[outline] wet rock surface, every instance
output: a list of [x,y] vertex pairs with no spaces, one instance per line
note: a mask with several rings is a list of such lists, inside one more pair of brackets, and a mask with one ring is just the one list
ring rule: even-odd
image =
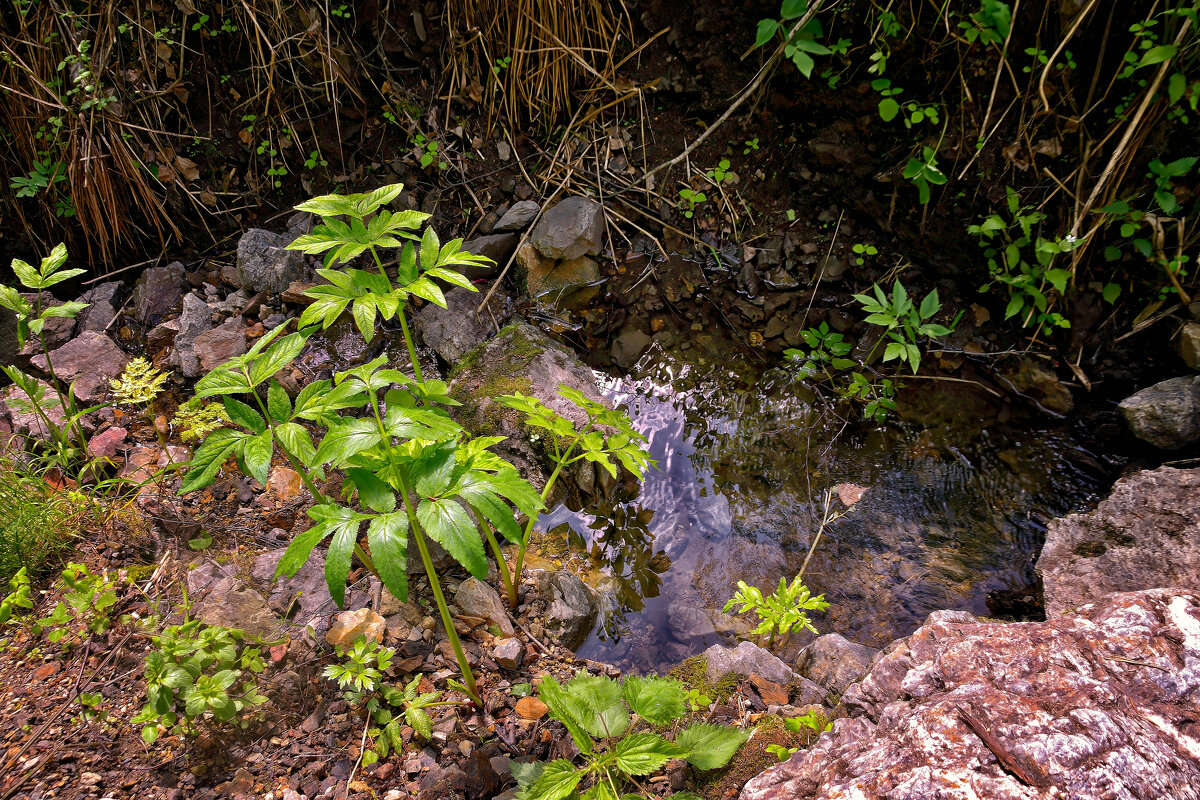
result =
[[1166,380],[1144,389],[1125,399],[1118,406],[1129,428],[1138,438],[1162,449],[1174,450],[1200,440],[1200,376],[1185,376]]
[[137,281],[130,304],[134,317],[148,328],[158,324],[175,313],[183,297],[184,268],[181,263],[177,262],[165,266],[150,268],[144,271]]
[[582,256],[598,254],[602,249],[607,231],[603,207],[593,199],[581,197],[570,197],[557,203],[546,211],[530,233],[530,240],[544,258],[555,260],[577,259]]
[[1113,596],[1078,613],[1039,623],[1008,624],[952,619],[931,620],[911,636],[892,645],[863,682],[852,686],[843,699],[851,718],[839,719],[817,744],[746,783],[740,800],[846,798],[909,800],[973,798],[1176,798],[1183,800],[1200,797],[1200,757],[1195,738],[1200,671],[1200,594],[1194,591],[1154,590]]
[[797,671],[828,691],[841,694],[852,684],[862,679],[870,669],[873,659],[879,651],[851,641],[836,633],[819,636],[803,651],[796,664]]
[[597,603],[592,591],[579,577],[569,571],[560,571],[548,576],[548,596],[552,598],[547,614],[545,625],[547,636],[551,641],[569,650],[575,650],[587,637],[595,623],[597,612]]
[[1174,587],[1200,588],[1200,469],[1185,470],[1163,467],[1152,471],[1143,471],[1116,482],[1110,495],[1093,512],[1068,515],[1051,522],[1037,568],[1042,577],[1047,615],[1052,616],[1098,601],[1110,593]]
[[416,323],[424,343],[433,350],[448,364],[453,366],[468,352],[485,342],[497,333],[499,328],[507,323],[510,316],[507,299],[501,291],[491,297],[482,312],[478,311],[487,290],[486,285],[481,292],[472,292],[462,288],[453,289],[445,294],[447,306],[443,308],[432,303],[428,304],[416,314]]

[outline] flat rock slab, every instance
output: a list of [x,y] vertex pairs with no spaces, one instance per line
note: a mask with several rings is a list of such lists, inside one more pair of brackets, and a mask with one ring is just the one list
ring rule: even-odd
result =
[[1200,469],[1183,470],[1166,467],[1137,473],[1116,482],[1109,496],[1093,512],[1072,514],[1052,521],[1047,528],[1046,543],[1036,565],[1043,581],[1046,611],[1048,618],[1096,601],[1114,592],[1176,587],[1200,590]]
[[851,718],[843,718],[811,748],[751,779],[740,793],[741,800],[830,800],[837,798],[908,800],[1019,800],[1061,798],[1088,800],[1106,798],[1195,800],[1200,797],[1200,749],[1196,729],[1200,705],[1200,591],[1154,590],[1117,595],[1074,614],[1035,624],[931,620],[880,658],[862,683],[850,687],[842,701]]
[[[87,331],[51,353],[53,368],[58,377],[68,384],[74,382],[76,397],[86,405],[104,398],[109,392],[109,381],[122,373],[129,359],[117,344],[103,334],[92,331]],[[33,357],[32,362],[41,370],[47,370],[47,358],[43,355]]]
[[1169,379],[1141,390],[1121,402],[1118,407],[1131,432],[1140,439],[1164,450],[1178,449],[1200,440],[1200,376],[1189,376]]

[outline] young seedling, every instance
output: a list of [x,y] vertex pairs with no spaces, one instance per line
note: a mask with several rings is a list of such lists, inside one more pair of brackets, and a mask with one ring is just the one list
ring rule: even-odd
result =
[[753,632],[756,636],[768,635],[768,647],[774,647],[777,635],[789,634],[793,630],[806,630],[814,634],[819,633],[805,612],[810,611],[825,611],[830,607],[823,594],[813,597],[802,581],[802,575],[798,575],[789,583],[781,577],[777,591],[765,596],[761,590],[742,581],[738,581],[738,591],[725,605],[723,611],[727,614],[739,604],[743,607],[735,612],[742,615],[752,612],[759,617],[759,623]]

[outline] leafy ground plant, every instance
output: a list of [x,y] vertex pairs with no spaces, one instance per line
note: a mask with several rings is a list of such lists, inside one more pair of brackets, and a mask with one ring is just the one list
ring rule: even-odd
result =
[[[510,503],[530,517],[543,508],[541,498],[511,465],[488,450],[500,437],[469,438],[444,410],[454,404],[443,381],[424,381],[403,308],[413,294],[445,307],[445,297],[434,279],[471,289],[470,281],[449,267],[482,263],[488,259],[461,251],[461,239],[442,244],[432,229],[414,233],[429,216],[412,210],[393,213],[385,208],[402,190],[398,184],[364,194],[321,196],[296,207],[324,218],[311,235],[298,238],[290,248],[325,256],[326,268],[318,272],[328,283],[307,291],[314,303],[303,313],[300,330],[289,334],[282,325],[262,338],[246,353],[216,368],[196,384],[196,399],[219,398],[232,424],[210,433],[196,452],[179,492],[187,493],[210,485],[225,462],[233,456],[243,471],[265,485],[273,455],[278,451],[299,474],[316,503],[308,512],[315,524],[292,541],[278,567],[277,576],[294,575],[326,538],[325,576],[334,600],[343,605],[347,575],[355,557],[403,603],[407,598],[407,553],[409,536],[414,539],[447,635],[463,677],[462,689],[479,705],[474,677],[453,625],[426,539],[432,538],[473,575],[483,580],[489,567],[478,525],[510,531],[518,530]],[[364,339],[371,340],[378,318],[399,319],[415,378],[389,365],[388,356],[307,386],[293,400],[272,377],[296,358],[318,322],[326,328],[348,310]],[[327,466],[343,472],[344,501],[324,495],[318,487]],[[377,270],[330,268],[369,253]],[[385,268],[379,252],[383,248],[399,248],[394,280]],[[325,429],[319,444],[314,443],[308,425]],[[364,525],[366,546],[359,541]]]
[[778,587],[773,593],[766,595],[758,588],[739,580],[737,592],[725,605],[723,610],[726,614],[740,604],[741,608],[735,612],[741,615],[754,613],[760,620],[753,633],[759,636],[768,636],[768,646],[773,648],[777,635],[787,635],[793,630],[806,630],[814,634],[819,633],[808,616],[806,611],[825,611],[830,607],[823,594],[811,597],[810,590],[802,583],[802,575],[798,575],[789,583],[785,578],[781,578]]
[[[517,393],[496,397],[498,402],[525,415],[528,426],[546,431],[552,447],[554,468],[541,494],[542,504],[548,499],[558,478],[564,469],[580,461],[597,463],[616,479],[619,464],[641,480],[647,468],[656,465],[643,445],[646,441],[645,437],[633,429],[631,421],[622,411],[610,409],[567,387],[560,387],[558,393],[581,409],[587,416],[586,422],[578,430],[572,421],[558,414],[536,398]],[[514,609],[518,606],[517,588],[521,581],[525,556],[537,515],[536,511],[529,515],[524,532],[507,525],[507,517],[496,516],[504,524],[497,529],[519,548],[511,576],[507,572],[497,539],[488,532],[488,537],[504,582],[510,607]]]
[[[748,737],[736,729],[702,722],[694,723],[676,733],[673,741],[662,734],[644,728],[673,725],[686,716],[686,690],[679,682],[665,678],[626,677],[622,682],[584,672],[563,685],[550,675],[543,677],[538,694],[550,710],[551,717],[564,725],[580,753],[579,764],[567,759],[527,764],[513,762],[512,768],[519,785],[518,800],[559,800],[576,797],[585,800],[609,800],[660,797],[647,782],[638,781],[662,768],[670,759],[683,759],[702,771],[724,767]],[[679,793],[670,795],[681,800],[695,795]],[[637,792],[626,792],[631,785]]]
[[338,653],[341,662],[328,665],[324,671],[325,677],[337,682],[347,700],[352,706],[365,708],[367,715],[364,741],[369,740],[371,745],[362,751],[362,766],[368,766],[386,757],[392,750],[400,751],[404,745],[399,719],[387,706],[402,709],[404,721],[425,741],[432,735],[432,721],[426,709],[444,705],[458,705],[452,701],[443,700],[441,691],[421,692],[419,688],[423,675],[415,674],[402,691],[382,681],[384,674],[390,667],[395,651],[372,640],[357,639],[351,647]]
[[152,637],[153,647],[146,659],[147,704],[131,722],[142,726],[141,736],[148,745],[157,740],[161,728],[173,734],[192,735],[203,725],[235,724],[245,728],[249,723],[250,712],[268,701],[267,697],[258,692],[257,677],[265,668],[260,646],[251,646],[248,635],[239,630],[186,619],[182,624],[166,628],[163,633]]
[[72,643],[106,631],[111,623],[112,608],[117,600],[117,582],[109,579],[106,573],[94,576],[84,564],[68,563],[61,573],[60,584],[64,590],[64,597],[56,605],[51,614],[36,621],[34,628],[35,633],[44,633],[50,642],[67,647]]
[[948,335],[953,332],[961,312],[948,327],[931,321],[940,310],[941,306],[936,288],[927,294],[918,307],[913,303],[903,285],[896,280],[889,297],[877,284],[873,285],[873,295],[857,294],[853,296],[867,313],[866,322],[885,327],[884,338],[889,340],[884,353],[883,361],[898,360],[909,365],[915,375],[918,371],[921,360],[921,351],[919,345],[921,338],[935,338]]

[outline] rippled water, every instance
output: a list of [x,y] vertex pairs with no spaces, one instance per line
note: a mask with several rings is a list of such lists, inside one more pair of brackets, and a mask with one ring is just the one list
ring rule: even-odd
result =
[[840,419],[804,389],[779,376],[749,378],[747,365],[708,361],[695,351],[648,355],[630,378],[607,379],[606,396],[627,407],[636,427],[647,436],[659,469],[649,472],[639,496],[586,514],[561,507],[543,517],[538,527],[562,535],[599,569],[593,580],[605,598],[606,612],[579,654],[640,671],[660,670],[716,642],[733,640],[744,622],[719,612],[741,579],[768,589],[799,571],[820,521],[822,494],[843,482],[868,488],[852,509],[832,502],[844,515],[827,526],[806,573],[805,582],[833,604],[828,612],[813,616],[818,627],[876,647],[913,630],[933,609],[952,608],[987,614],[987,592],[1013,590],[1020,597],[1034,584],[1033,561],[1044,537],[1044,521],[1091,502],[1105,479],[1087,465],[1096,463],[1065,428],[1039,428],[1023,418],[1003,421],[1010,412],[990,396],[963,384],[923,381],[901,398],[924,419],[878,427]]

